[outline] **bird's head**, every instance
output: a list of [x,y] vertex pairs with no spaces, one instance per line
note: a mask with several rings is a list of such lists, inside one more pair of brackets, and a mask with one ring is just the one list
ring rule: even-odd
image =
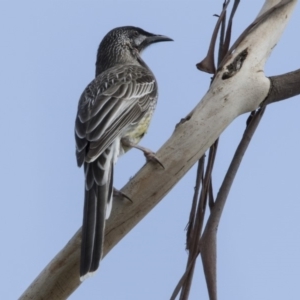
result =
[[99,46],[97,57],[96,66],[96,76],[105,70],[117,64],[137,64],[140,57],[141,52],[150,45],[154,43],[166,41],[173,41],[169,37],[150,33],[140,28],[131,26],[124,27],[119,27],[114,29],[107,33],[101,42]]

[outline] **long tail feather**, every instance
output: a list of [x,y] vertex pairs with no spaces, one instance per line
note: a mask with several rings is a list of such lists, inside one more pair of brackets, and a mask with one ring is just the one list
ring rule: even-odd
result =
[[106,210],[108,205],[112,200],[113,182],[113,161],[111,149],[107,149],[98,159],[91,163],[85,163],[86,177],[84,212],[82,230],[81,256],[80,267],[80,277],[81,281],[92,275],[98,268],[102,256],[105,227],[105,222],[107,214]]
[[97,216],[101,216],[97,218],[95,234],[96,238],[95,241],[92,261],[91,265],[90,272],[94,272],[98,269],[100,261],[102,257],[105,229],[105,223],[107,212],[106,214],[108,203],[113,200],[112,199],[113,175],[113,163],[111,163],[110,167],[110,171],[109,178],[110,178],[105,186],[102,186],[98,188],[98,199],[102,199],[106,197],[107,200],[105,204],[105,208],[100,205],[97,206]]

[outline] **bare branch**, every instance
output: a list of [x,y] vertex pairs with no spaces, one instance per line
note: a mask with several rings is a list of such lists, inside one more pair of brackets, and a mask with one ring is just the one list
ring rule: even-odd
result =
[[214,60],[214,55],[215,45],[220,26],[226,16],[226,9],[230,1],[225,1],[222,13],[219,17],[218,21],[213,32],[210,44],[207,55],[202,61],[197,64],[196,65],[197,68],[202,71],[209,73],[214,74],[216,70]]
[[267,104],[280,101],[285,100],[296,95],[300,94],[300,69],[299,69],[292,72],[286,73],[281,75],[269,77],[269,78],[271,82],[271,86],[270,91],[264,103]]
[[263,115],[265,108],[261,108],[255,115],[250,122],[246,129],[242,139],[236,151],[220,189],[213,208],[210,215],[200,242],[201,254],[203,265],[205,275],[210,298],[210,300],[217,300],[216,255],[216,243],[218,227],[227,198],[231,187],[246,150]]
[[[219,69],[223,67],[226,63],[230,56],[237,48],[242,47],[243,41],[251,35],[258,28],[262,29],[265,24],[267,28],[266,32],[270,32],[269,27],[273,26],[273,22],[278,25],[281,18],[281,24],[280,28],[277,28],[276,33],[281,34],[284,29],[286,24],[284,20],[285,16],[282,14],[285,6],[290,6],[294,7],[297,1],[298,0],[280,0],[282,1],[274,0],[266,0],[264,5],[262,9],[257,17],[243,32],[232,46],[225,57],[222,63],[220,64]],[[258,39],[257,44],[263,41],[264,35],[259,35],[261,36],[256,35]],[[265,39],[265,42],[271,42],[271,37],[267,38],[269,39]],[[270,53],[266,53],[265,59],[267,59]],[[266,47],[270,52],[273,48]],[[265,60],[260,63],[264,66]],[[262,42],[262,47],[264,44]]]
[[[225,39],[222,48],[222,53],[219,52],[219,58],[222,59],[223,59],[225,55],[226,53],[227,55],[230,44],[231,38],[231,32],[233,19],[240,1],[241,0],[235,0],[231,13],[229,19],[227,28],[226,33]],[[220,59],[219,63],[219,65],[221,61]]]
[[196,184],[193,198],[192,205],[190,213],[189,220],[187,228],[187,232],[186,237],[187,235],[186,244],[186,250],[191,249],[192,245],[191,245],[193,230],[195,219],[199,194],[201,184],[203,177],[204,168],[205,156],[202,156],[198,162],[197,174],[196,179]]
[[185,272],[179,281],[172,294],[170,300],[175,300],[177,296],[180,291],[180,290],[184,284],[186,280],[187,275],[190,273],[191,269],[194,265],[197,257],[198,256],[198,252],[191,260],[190,264],[187,267]]

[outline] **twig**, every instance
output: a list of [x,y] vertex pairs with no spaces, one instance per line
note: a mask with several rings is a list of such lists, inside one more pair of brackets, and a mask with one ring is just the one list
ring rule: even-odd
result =
[[217,231],[221,216],[231,187],[246,150],[265,111],[265,106],[257,111],[249,123],[239,144],[236,151],[217,196],[215,203],[208,220],[200,242],[201,256],[209,294],[210,300],[217,300],[216,268],[216,241]]

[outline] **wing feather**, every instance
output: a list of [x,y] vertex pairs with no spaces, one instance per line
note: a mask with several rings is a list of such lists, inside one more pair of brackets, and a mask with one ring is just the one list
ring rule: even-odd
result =
[[78,112],[75,125],[77,160],[79,166],[83,164],[83,161],[92,162],[113,142],[116,137],[120,135],[133,123],[137,122],[142,118],[152,102],[157,96],[157,87],[155,79],[152,73],[148,70],[140,66],[129,65],[127,66],[117,66],[112,68],[101,74],[90,83],[81,96],[78,107]]
[[[119,99],[112,97],[111,96],[110,101],[109,101],[102,106],[102,108],[101,112],[99,112],[92,117],[87,124],[86,128],[86,132],[87,134],[92,133],[95,129],[95,128],[99,126],[99,125],[107,115],[111,115],[113,111],[117,110],[120,105],[120,101],[118,101]],[[109,126],[109,122],[107,125],[106,123],[104,129],[105,131],[105,127]],[[102,126],[103,128],[103,123]]]
[[141,112],[141,111],[138,105],[136,105],[127,113],[122,116],[122,118],[119,118],[117,122],[114,123],[104,135],[100,139],[95,142],[91,142],[90,144],[89,151],[87,154],[86,159],[87,162],[91,162],[95,160],[116,138],[120,133],[122,128],[123,128],[128,124],[134,123],[134,120],[136,120],[140,117],[145,116],[143,115],[147,112],[145,111]]

